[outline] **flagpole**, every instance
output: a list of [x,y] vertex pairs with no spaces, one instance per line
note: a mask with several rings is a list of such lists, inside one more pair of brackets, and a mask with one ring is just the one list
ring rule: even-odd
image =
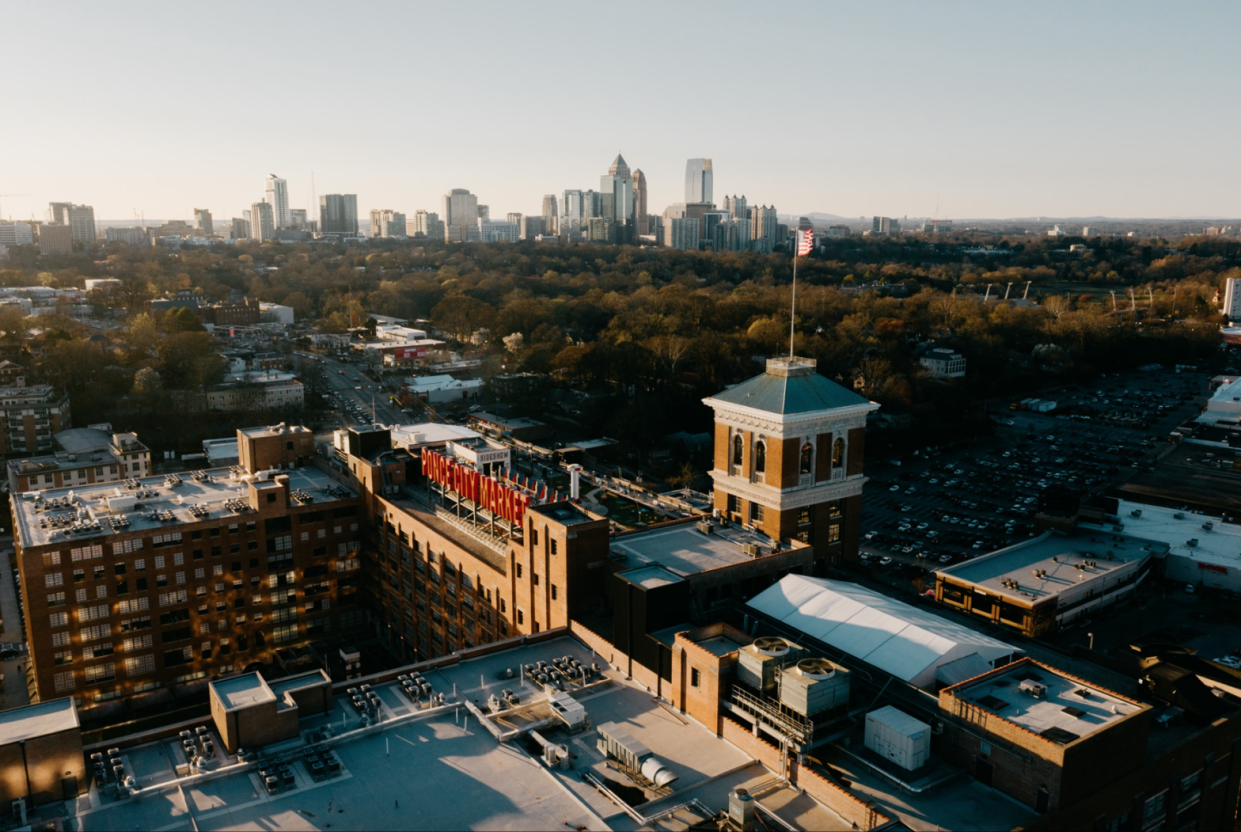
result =
[[794,356],[795,309],[796,295],[796,274],[798,255],[801,243],[801,236],[799,231],[794,247],[793,273],[792,286],[792,299],[790,319],[790,361]]

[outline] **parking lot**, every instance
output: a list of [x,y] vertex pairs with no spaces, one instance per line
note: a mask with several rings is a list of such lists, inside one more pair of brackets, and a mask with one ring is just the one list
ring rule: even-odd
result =
[[1057,399],[1057,409],[1048,413],[1007,409],[996,414],[997,434],[963,450],[928,449],[903,459],[871,461],[867,471],[871,478],[863,495],[862,561],[882,582],[904,585],[927,570],[994,551],[1035,534],[1034,518],[1041,494],[1060,487],[1075,492],[1102,493],[1139,470],[1149,469],[1158,454],[1167,450],[1169,433],[1200,410],[1207,394],[1208,373],[1178,373],[1168,370],[1105,377],[1090,385],[1066,389]]

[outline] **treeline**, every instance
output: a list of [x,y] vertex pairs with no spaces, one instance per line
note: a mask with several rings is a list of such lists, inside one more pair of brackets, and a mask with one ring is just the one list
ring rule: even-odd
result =
[[[140,395],[139,370],[163,389],[210,384],[218,370],[186,324],[142,318],[145,300],[186,290],[217,300],[240,294],[293,307],[299,320],[323,331],[343,331],[375,314],[426,320],[463,344],[480,343],[487,374],[523,371],[546,373],[583,392],[582,429],[649,446],[671,431],[706,429],[709,416],[697,400],[758,371],[762,357],[788,351],[791,263],[787,254],[685,252],[614,246],[465,245],[379,241],[363,246],[258,245],[176,252],[111,245],[92,260],[75,254],[40,271],[32,267],[0,270],[0,285],[81,286],[85,277],[115,277],[121,282],[101,303],[127,318],[123,328],[109,332],[94,361],[69,321],[57,325],[65,337],[48,354],[49,379],[91,399],[96,368],[108,395]],[[1218,293],[1226,277],[1241,277],[1239,244],[1215,237],[1177,243],[1127,238],[989,240],[984,252],[968,239],[856,238],[826,242],[824,250],[799,261],[795,340],[797,353],[818,359],[821,372],[870,396],[918,429],[975,431],[982,418],[979,400],[1145,363],[1200,359],[1218,346]],[[968,378],[948,388],[919,372],[918,354],[929,343],[956,349],[970,362]]]

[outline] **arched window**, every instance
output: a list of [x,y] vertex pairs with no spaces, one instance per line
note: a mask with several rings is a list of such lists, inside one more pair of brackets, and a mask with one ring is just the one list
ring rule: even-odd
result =
[[765,473],[765,463],[766,455],[765,442],[760,440],[755,446],[754,473]]
[[845,444],[843,438],[836,438],[832,447],[832,468],[838,468],[844,464],[845,448]]
[[732,464],[736,466],[742,465],[743,457],[743,441],[742,436],[738,434],[733,438]]
[[808,441],[801,447],[800,456],[800,474],[808,474],[812,473],[813,463],[813,447]]

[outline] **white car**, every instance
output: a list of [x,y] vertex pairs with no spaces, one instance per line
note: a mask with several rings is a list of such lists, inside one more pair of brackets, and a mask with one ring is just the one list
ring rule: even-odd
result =
[[1241,669],[1241,658],[1233,655],[1213,659],[1214,662],[1234,669]]
[[889,556],[885,556],[880,559],[880,564],[884,566],[890,565],[892,562],[892,558]]

